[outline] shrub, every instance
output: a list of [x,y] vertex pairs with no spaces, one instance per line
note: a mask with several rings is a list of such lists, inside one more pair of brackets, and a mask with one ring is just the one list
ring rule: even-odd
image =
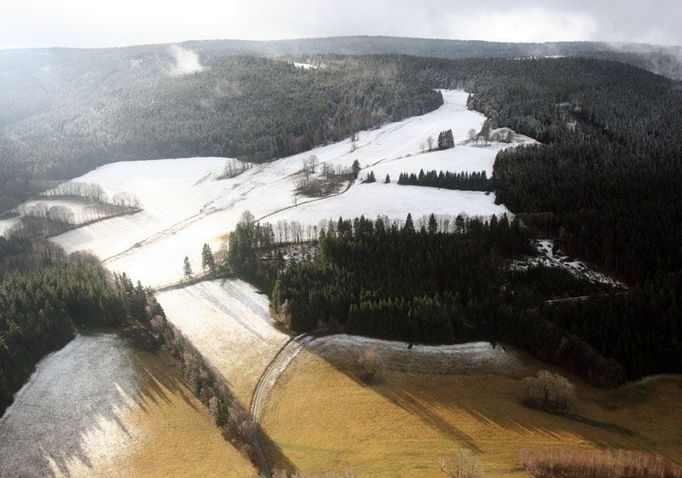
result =
[[575,387],[563,376],[546,371],[539,371],[536,377],[528,377],[523,380],[525,387],[526,396],[524,401],[527,405],[549,411],[566,411],[573,403],[575,399]]
[[520,457],[523,466],[534,478],[542,478],[556,476],[568,478],[682,478],[682,468],[673,464],[659,456],[630,450],[594,450],[577,448],[553,447],[537,449],[523,450]]
[[439,462],[440,470],[446,473],[449,478],[481,478],[485,475],[482,474],[480,462],[477,456],[467,450],[457,450],[459,451],[450,457],[440,457]]
[[384,369],[384,363],[383,359],[379,353],[375,348],[367,348],[359,360],[360,378],[366,383],[371,383],[377,380],[381,371]]

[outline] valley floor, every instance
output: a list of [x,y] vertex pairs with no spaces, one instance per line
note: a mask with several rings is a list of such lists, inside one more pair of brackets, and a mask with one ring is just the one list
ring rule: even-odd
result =
[[[454,349],[434,361],[433,356],[426,359],[444,373],[425,373],[422,360],[413,359],[418,368],[410,370],[405,361],[420,353],[417,347],[409,352],[403,343],[402,354],[395,350],[399,344],[391,344],[386,354],[387,369],[373,385],[367,385],[358,379],[358,369],[352,355],[335,352],[320,338],[299,355],[281,377],[264,414],[262,423],[274,444],[297,470],[311,473],[352,470],[355,476],[390,477],[430,477],[443,475],[439,467],[440,457],[450,458],[463,449],[478,457],[485,476],[528,477],[520,464],[520,449],[551,446],[627,448],[657,453],[682,464],[682,436],[679,425],[682,421],[682,377],[656,377],[608,392],[598,391],[584,385],[578,385],[578,402],[572,416],[558,416],[530,409],[522,404],[524,389],[520,378],[545,366],[515,350],[495,352],[495,361],[490,360],[491,351],[466,346],[459,355]],[[378,346],[359,342],[359,347]]]

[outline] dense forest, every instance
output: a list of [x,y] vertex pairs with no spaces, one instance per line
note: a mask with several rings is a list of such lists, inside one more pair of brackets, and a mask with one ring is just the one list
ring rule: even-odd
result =
[[[255,224],[247,216],[230,236],[230,247],[226,267],[269,292],[274,312],[295,332],[319,331],[351,333],[385,339],[437,344],[479,340],[510,343],[529,351],[542,359],[560,365],[599,386],[612,386],[626,379],[626,366],[635,363],[647,354],[643,363],[654,363],[666,353],[650,345],[631,357],[621,349],[608,358],[587,341],[595,336],[582,337],[583,330],[565,325],[559,312],[549,320],[539,313],[552,299],[593,294],[599,296],[614,292],[608,287],[576,278],[565,270],[540,266],[513,268],[512,261],[533,253],[530,238],[531,231],[505,216],[485,222],[460,216],[443,232],[443,221],[431,215],[423,226],[417,227],[410,215],[404,222],[393,222],[379,218],[375,221],[364,219],[330,221],[320,233],[316,252],[298,260],[283,260],[282,246],[275,242],[271,224]],[[624,337],[637,331],[634,324],[615,336]],[[634,378],[640,372],[627,367]]]
[[78,253],[67,256],[56,246],[24,236],[0,237],[0,416],[13,399],[13,395],[29,377],[35,366],[45,355],[62,347],[72,339],[77,331],[116,327],[135,342],[148,347],[157,345],[156,340],[147,330],[146,324],[161,311],[150,293],[139,284],[135,285],[125,276],[113,276],[104,269],[94,257]]
[[476,60],[450,61],[402,58],[405,72],[442,87],[461,87],[471,92],[470,107],[488,115],[493,127],[509,126],[544,143],[499,152],[493,172],[497,199],[519,215],[525,224],[555,237],[562,249],[573,255],[589,260],[631,284],[632,292],[603,301],[592,300],[556,314],[587,338],[591,345],[609,355],[622,357],[631,377],[659,371],[681,371],[682,318],[678,300],[682,295],[682,124],[682,84],[620,63],[580,59],[510,61],[506,60]]

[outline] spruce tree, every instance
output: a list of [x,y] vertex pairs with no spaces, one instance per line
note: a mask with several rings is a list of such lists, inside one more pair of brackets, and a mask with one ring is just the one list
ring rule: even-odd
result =
[[407,217],[406,218],[405,224],[403,228],[403,231],[407,233],[414,233],[415,231],[414,223],[412,217],[411,213],[408,213]]
[[193,276],[191,265],[188,257],[186,256],[184,260],[183,270],[185,278],[189,279]]
[[214,256],[210,247],[208,244],[204,244],[202,250],[202,266],[205,271],[208,270],[213,273],[215,269],[215,261]]
[[428,230],[429,234],[433,234],[437,233],[438,229],[438,223],[436,219],[434,214],[432,213],[429,218],[428,226]]

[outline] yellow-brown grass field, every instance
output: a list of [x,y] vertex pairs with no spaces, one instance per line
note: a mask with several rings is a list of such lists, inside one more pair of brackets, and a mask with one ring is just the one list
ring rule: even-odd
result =
[[[310,350],[304,350],[283,374],[270,397],[262,418],[264,428],[280,451],[300,472],[317,473],[352,470],[354,477],[422,477],[445,476],[438,464],[440,456],[451,456],[461,450],[469,450],[478,457],[485,476],[528,477],[520,465],[519,450],[536,447],[555,446],[606,447],[636,449],[660,454],[677,463],[682,462],[682,377],[657,377],[609,391],[599,391],[573,380],[577,387],[577,400],[572,416],[560,416],[529,409],[522,404],[524,389],[520,377],[498,374],[489,370],[479,373],[470,371],[445,375],[418,374],[394,370],[385,372],[375,384],[368,386],[357,379],[357,369],[349,364],[332,363]],[[543,365],[520,353],[533,372]]]

